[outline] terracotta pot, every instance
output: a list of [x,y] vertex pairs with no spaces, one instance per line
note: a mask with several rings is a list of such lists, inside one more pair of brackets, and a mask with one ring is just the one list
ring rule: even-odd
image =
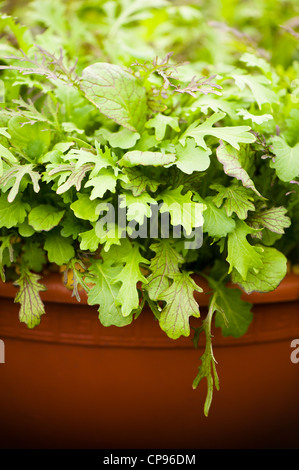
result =
[[[174,341],[167,338],[149,311],[145,310],[132,325],[122,328],[101,326],[97,317],[97,308],[86,305],[86,296],[82,295],[80,305],[62,284],[61,277],[53,274],[46,281],[48,290],[42,294],[47,314],[43,316],[40,326],[31,330],[19,322],[18,315],[19,305],[14,303],[15,287],[0,283],[0,337],[5,346],[5,363],[0,365],[0,413],[1,419],[0,448],[103,448],[144,449],[291,448],[299,446],[299,399],[299,365],[291,361],[291,341],[299,336],[299,277],[290,274],[273,293],[243,296],[253,303],[254,319],[246,335],[238,339],[224,338],[218,328],[214,332],[214,350],[220,382],[220,392],[215,391],[209,418],[203,416],[203,406],[206,390],[205,381],[195,390],[191,389],[204,346],[203,339],[198,350],[194,349],[191,338],[184,338]],[[206,306],[209,298],[207,293],[195,297],[200,304]],[[192,319],[193,327],[200,324],[197,319]],[[204,281],[205,292],[209,288]]]

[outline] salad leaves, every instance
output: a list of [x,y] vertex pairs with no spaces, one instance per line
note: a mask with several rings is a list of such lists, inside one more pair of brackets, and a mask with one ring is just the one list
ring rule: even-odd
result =
[[[70,22],[63,22],[66,4],[60,0],[55,10],[48,1],[43,2],[43,12],[38,1],[30,1],[26,26],[7,14],[0,15],[1,51],[0,77],[4,96],[0,106],[0,272],[2,281],[10,280],[19,288],[15,301],[20,304],[20,320],[30,328],[37,326],[46,312],[41,298],[43,271],[48,266],[73,276],[73,293],[80,302],[79,285],[86,291],[89,305],[98,305],[99,321],[105,326],[127,327],[140,316],[145,305],[149,307],[164,333],[173,340],[193,334],[195,347],[203,333],[206,343],[194,388],[205,378],[209,384],[204,413],[209,413],[214,386],[219,389],[212,339],[212,327],[220,327],[224,336],[238,337],[246,333],[252,319],[251,305],[241,299],[241,292],[267,292],[276,288],[286,275],[288,261],[299,262],[299,159],[298,140],[299,110],[292,85],[298,74],[298,45],[295,35],[283,36],[286,53],[281,60],[277,49],[271,58],[262,49],[268,47],[273,25],[265,26],[261,45],[220,22],[206,23],[197,5],[172,5],[166,0],[131,1],[118,0],[93,6],[97,24],[102,25],[101,36],[91,22],[84,5],[69,7]],[[199,280],[207,277],[211,290],[208,314],[195,301],[194,292],[203,292]],[[203,48],[197,32],[209,39]],[[222,36],[226,45],[221,51]]]

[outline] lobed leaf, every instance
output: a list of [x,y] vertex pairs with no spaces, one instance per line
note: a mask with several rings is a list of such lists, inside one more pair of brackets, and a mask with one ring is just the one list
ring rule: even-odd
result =
[[262,260],[262,264],[258,270],[249,270],[245,279],[243,279],[237,271],[233,270],[232,273],[232,279],[234,283],[239,284],[246,293],[251,293],[255,291],[260,292],[268,292],[276,289],[287,273],[287,259],[283,254],[273,247],[268,247],[262,246],[263,251],[261,256]]
[[200,314],[198,305],[194,298],[194,291],[202,292],[202,290],[193,280],[190,276],[190,273],[185,271],[178,273],[173,273],[171,277],[173,281],[170,287],[160,293],[158,300],[166,302],[166,305],[161,312],[159,322],[161,328],[171,339],[176,339],[183,335],[184,336],[189,336],[190,332],[189,319],[190,316],[199,317]]
[[22,268],[20,277],[13,283],[20,288],[15,298],[15,302],[20,303],[19,319],[26,324],[28,328],[33,328],[40,324],[41,316],[45,313],[45,309],[39,293],[41,291],[45,291],[46,287],[38,282],[40,278],[40,276],[36,274],[29,271],[30,269]]
[[157,300],[160,294],[169,287],[171,275],[179,272],[179,266],[183,264],[184,260],[181,254],[178,253],[170,240],[163,240],[163,239],[158,242],[151,245],[150,247],[156,254],[152,259],[149,268],[151,270],[151,274],[147,278],[147,282],[146,289],[151,300]]
[[217,127],[213,127],[214,124],[225,117],[225,113],[219,112],[220,113],[215,113],[207,119],[201,124],[197,121],[191,124],[181,137],[179,143],[184,144],[186,137],[193,137],[199,147],[207,149],[207,145],[204,139],[207,136],[213,136],[220,140],[223,140],[239,151],[239,143],[253,143],[255,140],[255,136],[249,132],[251,128],[248,126],[235,126]]

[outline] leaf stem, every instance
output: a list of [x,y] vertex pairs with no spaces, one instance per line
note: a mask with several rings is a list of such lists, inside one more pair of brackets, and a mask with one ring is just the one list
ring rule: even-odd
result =
[[206,343],[205,350],[203,354],[200,359],[202,363],[199,367],[198,373],[194,380],[192,385],[193,389],[196,389],[203,378],[206,378],[207,382],[207,392],[204,407],[204,413],[207,418],[209,412],[212,400],[213,394],[214,383],[217,390],[219,390],[219,380],[216,369],[216,361],[213,353],[211,328],[213,316],[216,310],[215,304],[218,293],[215,291],[211,300],[209,308],[208,313],[202,324],[201,330],[205,332],[206,339]]

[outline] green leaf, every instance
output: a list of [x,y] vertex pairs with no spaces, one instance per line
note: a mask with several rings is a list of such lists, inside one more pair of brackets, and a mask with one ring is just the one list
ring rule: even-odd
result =
[[175,154],[171,153],[165,154],[161,152],[156,152],[146,151],[144,152],[136,150],[128,152],[124,154],[120,161],[118,162],[120,166],[131,167],[138,165],[147,166],[161,166],[168,165],[175,162],[176,158]]
[[82,181],[86,175],[86,173],[92,169],[91,165],[89,164],[82,165],[80,168],[76,168],[74,164],[69,164],[63,165],[56,166],[47,172],[50,177],[57,175],[61,176],[60,177],[57,183],[57,187],[56,194],[62,194],[67,191],[74,185],[77,191],[77,192],[81,189],[81,185]]
[[68,263],[75,255],[75,251],[73,246],[73,242],[71,238],[66,238],[62,236],[56,231],[51,231],[47,236],[44,246],[44,248],[47,252],[48,256],[48,260],[52,263],[54,263],[60,266]]
[[111,245],[120,245],[122,240],[126,235],[126,228],[119,226],[113,222],[108,222],[103,225],[100,220],[95,226],[95,233],[99,240],[101,245],[105,245],[103,246],[104,252],[109,252]]
[[299,139],[298,131],[299,121],[299,109],[292,109],[289,114],[289,118],[287,120],[286,118],[287,127],[285,131],[283,132],[283,136],[288,144],[292,147],[298,143]]
[[35,232],[34,228],[28,224],[28,220],[25,220],[23,223],[18,225],[18,230],[21,237],[31,237]]
[[130,324],[132,321],[132,313],[126,316],[122,316],[121,307],[117,304],[117,300],[121,286],[121,282],[115,282],[116,277],[118,276],[122,269],[121,265],[115,266],[111,266],[108,262],[104,263],[100,260],[94,260],[89,268],[90,278],[87,275],[87,281],[94,284],[90,289],[88,293],[88,305],[99,305],[99,319],[102,324],[107,327],[112,325],[120,327]]
[[81,85],[80,85],[88,100],[92,102],[103,114],[116,122],[132,131],[137,131],[143,127],[145,123],[147,110],[146,90],[142,87],[134,76],[124,68],[117,65],[103,62],[104,63],[96,63],[85,68],[82,73]]
[[31,240],[27,240],[23,248],[24,253],[23,254],[23,259],[25,260],[26,264],[28,267],[28,269],[36,272],[40,272],[43,268],[43,266],[46,262],[46,257],[45,252],[42,248],[39,243]]
[[17,226],[19,224],[23,223],[25,219],[30,208],[29,204],[22,202],[21,196],[16,197],[13,202],[8,202],[6,195],[2,193],[0,196],[0,227],[4,227],[9,228]]
[[294,179],[299,176],[299,142],[294,147],[290,147],[282,137],[274,137],[273,139],[272,150],[275,156],[275,159],[270,161],[270,167],[275,169],[277,175],[279,179],[283,181],[288,182]]
[[205,333],[206,341],[205,349],[201,357],[201,364],[199,367],[198,373],[193,381],[192,388],[196,389],[203,378],[206,378],[207,382],[207,390],[204,408],[204,412],[205,416],[208,416],[213,396],[214,386],[215,383],[216,390],[219,390],[219,379],[216,368],[216,362],[213,351],[212,342],[212,319],[215,312],[215,302],[217,295],[216,291],[212,297],[210,303],[208,313],[202,322],[202,326],[200,328],[196,328],[194,338],[195,347],[197,347],[196,339],[202,331]]
[[132,245],[131,249],[127,253],[127,254],[121,257],[119,261],[124,263],[124,266],[115,278],[114,277],[113,283],[120,282],[122,284],[117,295],[116,304],[122,307],[121,308],[122,316],[127,317],[131,314],[133,310],[138,308],[139,304],[139,297],[137,287],[137,283],[140,282],[146,284],[147,280],[141,272],[140,267],[140,263],[146,264],[150,263],[140,253],[138,245]]
[[265,74],[271,73],[271,67],[269,63],[264,59],[263,58],[251,53],[246,52],[241,56],[239,60],[244,63],[249,67],[256,67],[258,68]]
[[48,231],[58,225],[63,216],[65,212],[64,210],[59,210],[58,208],[48,204],[40,204],[31,210],[28,215],[28,223],[37,231]]
[[248,126],[240,126],[212,127],[214,123],[224,118],[225,113],[220,112],[214,114],[201,124],[197,120],[189,126],[180,139],[180,143],[183,145],[187,137],[193,137],[197,144],[197,145],[206,149],[208,148],[204,139],[207,136],[213,136],[220,140],[223,140],[239,151],[239,143],[251,143],[256,140],[254,135],[249,132],[251,128]]
[[76,217],[93,222],[97,221],[99,216],[98,208],[100,201],[97,199],[91,200],[88,194],[78,193],[77,196],[77,200],[73,202],[70,206],[74,213]]
[[263,247],[262,260],[262,265],[258,271],[249,271],[245,280],[242,278],[237,271],[233,270],[232,275],[232,281],[237,284],[239,284],[248,294],[255,291],[260,292],[268,292],[276,289],[287,273],[287,259],[283,254],[273,247]]
[[153,179],[148,177],[147,175],[143,174],[141,170],[137,168],[124,168],[124,176],[126,176],[126,179],[124,178],[121,183],[122,187],[133,192],[131,193],[136,197],[140,195],[148,189],[148,191],[155,192],[161,183]]
[[250,120],[255,123],[259,125],[270,120],[273,120],[273,116],[271,114],[267,114],[257,115],[249,113],[246,109],[240,109],[237,114],[238,116],[242,116],[244,120]]
[[91,230],[86,231],[79,234],[80,240],[81,238],[80,245],[80,249],[83,250],[88,250],[92,252],[96,251],[98,249],[100,242],[101,244],[101,239],[97,236],[94,226]]
[[64,214],[63,218],[60,223],[61,230],[60,232],[63,237],[69,237],[71,236],[74,240],[78,238],[78,235],[86,228],[86,224],[89,228],[89,224],[88,222],[84,222],[80,219],[76,218],[73,212],[71,211],[66,211],[65,216]]
[[227,260],[230,265],[229,273],[234,269],[238,271],[242,279],[246,280],[249,270],[253,270],[256,272],[261,269],[263,262],[262,256],[263,247],[253,246],[247,241],[247,235],[257,232],[256,230],[250,227],[243,221],[236,221],[236,227],[234,231],[228,234],[228,242],[227,247],[228,251]]
[[282,206],[279,207],[274,207],[257,212],[253,213],[250,219],[250,223],[256,228],[258,227],[262,227],[266,228],[272,232],[279,234],[285,234],[285,228],[291,227],[291,219],[285,215],[287,213],[287,209]]
[[116,148],[127,149],[135,146],[136,142],[140,138],[140,134],[136,132],[133,132],[127,128],[123,128],[116,132],[112,132],[107,129],[103,127],[96,132],[97,137],[102,137],[108,141],[112,148]]
[[167,126],[170,126],[174,131],[179,132],[180,130],[177,117],[167,116],[160,113],[158,113],[152,119],[148,120],[145,126],[147,128],[154,128],[155,130],[155,136],[158,141],[160,141],[164,139],[166,131]]
[[199,318],[200,314],[198,305],[194,298],[194,291],[202,292],[202,290],[193,280],[190,276],[190,273],[185,271],[181,273],[173,273],[171,276],[173,282],[170,287],[169,287],[159,295],[158,300],[166,302],[166,306],[162,310],[159,321],[161,329],[172,339],[176,339],[182,336],[189,336],[190,332],[189,317],[192,316]]
[[[41,176],[38,172],[33,170],[34,166],[33,164],[25,164],[21,165],[15,165],[5,171],[3,175],[0,179],[0,186],[7,187],[5,186],[11,187],[8,196],[8,202],[13,202],[20,189],[20,183],[24,177],[29,177],[31,180],[33,185],[33,189],[37,194],[40,189],[39,184],[39,180]],[[25,188],[23,185],[23,191]]]
[[172,226],[176,226],[181,225],[185,230],[187,235],[190,235],[194,227],[201,227],[204,222],[203,215],[204,205],[200,203],[197,203],[192,200],[192,192],[188,191],[185,195],[181,194],[183,187],[182,185],[172,190],[169,189],[162,192],[158,197],[164,201],[159,211],[162,213],[169,212],[170,214]]
[[75,168],[79,170],[83,166],[91,164],[93,168],[90,174],[90,177],[96,176],[104,168],[111,167],[115,167],[116,163],[114,155],[109,148],[105,146],[103,150],[99,143],[95,140],[95,146],[96,154],[92,152],[85,149],[72,149],[66,154],[65,159],[68,161],[76,161]]
[[5,147],[1,144],[0,145],[0,178],[3,174],[3,164],[2,159],[11,164],[16,164],[17,162],[17,160],[11,152]]
[[37,162],[42,155],[48,150],[51,140],[51,132],[46,124],[42,122],[29,123],[24,117],[14,116],[9,120],[8,127],[8,131],[11,137],[11,141],[13,145],[25,151],[25,152],[32,161]]
[[262,197],[255,187],[254,183],[251,179],[246,171],[242,166],[239,155],[237,150],[231,146],[221,142],[216,151],[217,158],[219,162],[223,164],[223,168],[225,173],[229,176],[237,179],[241,181],[244,187],[248,188],[254,191],[258,196]]
[[[242,336],[247,332],[248,328],[252,321],[253,315],[251,311],[252,305],[249,303],[241,299],[242,292],[238,289],[232,288],[228,288],[223,285],[218,284],[215,308],[217,311],[215,318],[215,326],[221,328],[223,336],[231,336],[238,338]],[[225,313],[226,322],[224,319],[223,312]]]
[[26,26],[20,24],[11,16],[6,15],[1,13],[0,18],[0,27],[1,31],[6,26],[11,30],[15,37],[17,41],[18,45],[20,49],[27,53],[32,46],[32,41],[30,33]]
[[170,240],[163,240],[163,239],[158,242],[151,245],[150,247],[156,254],[151,260],[149,268],[151,270],[151,274],[147,277],[147,281],[146,289],[151,300],[157,300],[160,294],[169,287],[170,281],[169,277],[173,274],[179,272],[179,265],[183,264],[184,259],[175,249]]
[[199,199],[206,207],[204,214],[204,218],[203,231],[208,233],[210,237],[220,238],[225,237],[234,230],[236,225],[234,219],[227,215],[224,208],[219,209],[213,202],[213,197],[209,196],[204,199]]
[[176,154],[177,160],[175,164],[180,170],[187,174],[191,174],[195,171],[204,171],[208,168],[210,164],[210,160],[209,156],[213,152],[209,149],[204,149],[197,147],[195,141],[192,139],[187,139],[185,147],[180,144],[176,145]]
[[203,114],[208,114],[209,109],[216,113],[223,112],[229,116],[234,120],[236,118],[236,114],[235,103],[224,98],[221,98],[212,94],[208,94],[206,95],[202,95],[198,98],[190,105],[190,109],[195,112],[199,108]]
[[232,77],[235,81],[240,90],[243,90],[246,85],[251,91],[255,100],[257,103],[259,108],[261,109],[262,105],[266,103],[274,103],[278,101],[278,97],[274,91],[270,87],[271,83],[272,82],[262,75],[236,74],[232,74]]
[[11,235],[6,235],[8,236],[4,236],[0,237],[1,246],[0,247],[0,275],[2,282],[5,282],[6,277],[5,276],[4,265],[5,267],[5,258],[4,253],[7,249],[8,253],[8,259],[11,264],[14,260],[14,253],[13,246],[11,242]]
[[34,273],[32,273],[26,268],[22,268],[20,277],[13,283],[20,288],[15,298],[15,302],[21,303],[19,314],[20,322],[24,322],[28,328],[32,328],[40,324],[41,317],[45,312],[44,305],[40,297],[39,291],[45,291],[46,287],[39,283],[40,276]]
[[[84,187],[93,187],[92,191],[90,195],[90,199],[93,200],[97,198],[102,198],[107,191],[115,193],[118,178],[115,174],[114,170],[110,168],[100,170],[98,175],[92,178],[87,181]],[[123,178],[121,174],[119,178]]]
[[135,220],[138,224],[142,225],[146,218],[150,218],[152,214],[151,205],[157,204],[157,201],[151,197],[148,193],[143,193],[139,196],[135,196],[129,193],[120,195],[120,208],[124,208],[127,207],[127,220],[131,221]]
[[213,197],[213,202],[219,209],[222,205],[229,217],[234,213],[242,220],[246,219],[248,215],[248,211],[255,211],[255,207],[252,201],[254,201],[251,190],[239,185],[233,184],[228,187],[225,187],[219,184],[212,184],[210,188],[219,192],[217,196]]

